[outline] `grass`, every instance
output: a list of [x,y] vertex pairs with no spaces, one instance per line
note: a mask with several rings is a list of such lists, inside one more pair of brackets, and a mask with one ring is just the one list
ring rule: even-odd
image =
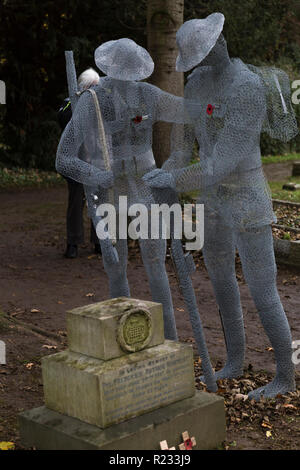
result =
[[[36,170],[38,169],[28,169],[16,168],[10,169],[4,168],[0,168],[0,190],[30,187],[49,187],[62,184],[64,180],[60,175],[55,172]],[[288,181],[284,181],[280,182],[269,182],[271,189],[273,198],[295,202],[300,202],[300,191],[292,191],[282,190],[282,185]],[[295,153],[278,156],[268,156],[262,157],[263,164],[278,163],[282,163],[290,161],[300,160],[300,154]],[[190,198],[195,198],[198,192],[187,194],[187,198],[183,197],[184,202],[190,202]],[[289,181],[300,184],[300,177],[296,178],[290,178]]]
[[0,168],[0,189],[11,189],[15,188],[36,187],[47,187],[54,186],[60,184],[64,181],[62,177],[57,173],[55,172],[44,171],[33,169],[14,168],[10,169],[6,168]]
[[293,202],[300,203],[300,190],[295,191],[283,190],[282,188],[285,183],[290,182],[300,184],[300,177],[292,177],[287,180],[288,181],[273,182],[269,182],[269,185],[271,189],[273,199],[278,199]]
[[262,159],[262,163],[266,165],[269,164],[279,163],[283,163],[287,162],[300,160],[300,154],[294,153],[293,154],[289,154],[277,156],[263,156]]
[[[284,190],[282,189],[283,185],[289,182],[300,184],[300,177],[292,177],[286,180],[277,182],[269,181],[269,185],[271,190],[273,199],[278,199],[293,202],[300,203],[300,190],[294,191]],[[180,196],[181,203],[184,204],[194,203],[197,198],[197,192],[188,192],[190,193],[185,193]]]

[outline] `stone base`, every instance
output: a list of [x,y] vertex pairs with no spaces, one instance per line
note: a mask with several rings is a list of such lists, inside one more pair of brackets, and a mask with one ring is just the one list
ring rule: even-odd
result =
[[274,248],[277,262],[286,265],[300,267],[300,241],[295,241],[285,240],[273,238],[274,242]]
[[225,414],[223,398],[216,395],[197,391],[193,398],[189,398],[108,428],[103,430],[96,426],[85,423],[77,419],[69,417],[43,407],[24,412],[19,415],[20,432],[22,445],[43,450],[160,450],[160,442],[166,439],[170,447],[176,446],[176,450],[182,441],[181,433],[188,430],[190,437],[196,437],[197,444],[194,450],[215,449],[225,440]]

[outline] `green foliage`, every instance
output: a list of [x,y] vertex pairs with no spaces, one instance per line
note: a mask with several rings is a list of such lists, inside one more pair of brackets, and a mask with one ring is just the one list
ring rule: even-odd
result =
[[284,232],[283,239],[286,240],[291,240],[291,236],[290,232],[286,232],[285,234]]
[[187,0],[185,3],[185,19],[199,17],[203,17],[214,12],[220,12],[224,14],[226,19],[224,29],[224,33],[228,42],[231,57],[239,57],[246,62],[257,64],[267,61],[272,63],[276,62],[285,50],[286,46],[283,36],[286,31],[286,27],[289,17],[294,15],[293,0],[266,0],[263,2],[260,0],[248,0],[244,2],[233,0]]
[[11,168],[12,169],[4,168],[0,168],[0,189],[22,188],[27,187],[47,187],[61,184],[65,181],[60,175],[55,172],[50,172],[42,171],[35,169]]
[[64,51],[73,49],[78,73],[95,64],[93,55],[96,47],[103,42],[112,39],[128,36],[145,45],[146,39],[145,26],[145,1],[143,8],[132,1],[126,2],[126,7],[121,0],[103,0],[97,3],[90,0],[45,1],[31,0],[24,2],[17,0],[11,1],[1,1],[0,50],[0,78],[5,81],[7,90],[7,105],[0,107],[0,160],[3,166],[37,167],[43,169],[54,169],[55,155],[60,133],[60,129],[57,122],[57,111],[67,94]]
[[[40,1],[3,0],[0,5],[0,78],[6,82],[7,94],[7,106],[0,106],[0,166],[21,166],[27,168],[54,169],[56,147],[60,136],[60,131],[57,121],[57,110],[67,94],[65,71],[64,50],[73,49],[78,73],[94,64],[93,54],[96,47],[105,41],[122,37],[130,37],[146,47],[146,8],[147,0],[104,0],[100,2],[72,0]],[[300,66],[299,9],[299,0],[249,0],[243,3],[232,0],[185,0],[185,19],[204,16],[215,11],[221,11],[226,15],[225,33],[232,56],[239,56],[244,61],[258,65],[264,63],[276,63],[287,71],[297,75]],[[263,136],[262,144],[263,154],[279,154],[292,151],[300,151],[300,138],[286,147]],[[300,120],[300,105],[296,109]]]
[[283,190],[283,185],[289,182],[300,184],[300,177],[292,177],[287,180],[279,182],[277,181],[273,182],[269,182],[269,185],[271,189],[272,194],[272,198],[275,199],[284,200],[292,202],[300,203],[300,190],[293,191],[287,190]]
[[299,161],[300,159],[300,154],[294,153],[290,154],[278,155],[270,155],[262,157],[262,163],[265,165],[277,163],[283,163],[288,162]]

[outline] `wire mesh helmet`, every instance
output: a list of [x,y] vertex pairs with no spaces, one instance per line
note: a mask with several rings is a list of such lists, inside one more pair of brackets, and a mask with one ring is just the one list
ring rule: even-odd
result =
[[178,29],[176,36],[176,40],[179,51],[179,54],[176,61],[176,70],[179,72],[185,72],[191,69],[203,61],[213,48],[215,45],[223,29],[225,18],[223,14],[219,13],[213,13],[205,19],[194,19],[186,22]]
[[95,63],[100,70],[109,77],[120,80],[129,81],[142,80],[150,76],[154,69],[154,63],[149,53],[142,47],[137,44],[132,40],[127,38],[121,38],[123,39],[109,41],[102,44],[95,51]]

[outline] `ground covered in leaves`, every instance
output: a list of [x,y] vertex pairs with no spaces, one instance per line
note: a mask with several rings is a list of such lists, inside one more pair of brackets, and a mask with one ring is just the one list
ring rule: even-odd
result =
[[277,223],[273,230],[274,235],[278,238],[295,241],[300,240],[300,204],[296,205],[275,204],[274,208],[277,218]]
[[[65,187],[6,192],[1,194],[0,250],[1,254],[0,277],[0,340],[5,341],[7,349],[7,364],[0,366],[0,442],[12,442],[20,449],[17,415],[20,411],[43,405],[43,391],[40,362],[43,356],[65,349],[67,345],[65,313],[69,309],[108,298],[108,286],[101,259],[94,254],[88,240],[88,220],[86,224],[86,244],[80,247],[78,259],[66,260],[62,255],[65,248],[65,229],[66,191]],[[245,319],[247,346],[244,376],[240,380],[222,381],[218,392],[225,398],[227,421],[227,439],[222,448],[229,449],[300,449],[299,392],[269,402],[253,403],[246,398],[247,393],[270,380],[274,372],[274,361],[273,352],[260,323],[248,289],[244,281],[239,261],[237,258],[237,276],[240,288]],[[210,282],[200,252],[195,257],[197,268],[193,281],[213,365],[217,370],[224,364],[225,350],[221,325]],[[291,327],[293,339],[300,340],[300,320],[299,316],[300,292],[300,270],[278,266],[278,287]],[[128,273],[132,298],[151,299],[148,283],[137,245],[130,243]],[[193,343],[191,327],[169,258],[167,264],[180,340]],[[196,377],[200,375],[199,362],[195,359]],[[299,390],[300,365],[296,367],[298,390]],[[197,381],[197,388],[203,385]]]
[[[279,396],[275,399],[269,400],[262,398],[259,403],[248,398],[249,390],[257,388],[266,384],[272,379],[272,375],[262,371],[256,371],[250,366],[244,373],[243,377],[239,379],[232,379],[220,380],[218,394],[225,398],[227,438],[223,445],[224,450],[236,449],[241,450],[256,450],[260,449],[269,450],[300,450],[300,419],[299,415],[300,405],[300,377],[297,378],[297,391]],[[201,374],[200,362],[199,360],[195,362],[196,387],[201,390],[206,388],[199,378]]]

